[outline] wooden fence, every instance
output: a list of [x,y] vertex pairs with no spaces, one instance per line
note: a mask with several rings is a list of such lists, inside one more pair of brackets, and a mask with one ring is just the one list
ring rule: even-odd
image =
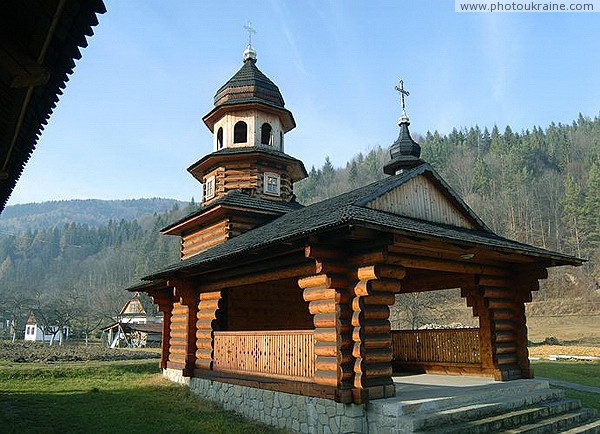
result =
[[393,363],[403,364],[448,364],[481,365],[479,330],[471,328],[462,329],[403,330],[392,331]]
[[214,369],[218,371],[225,371],[246,374],[261,375],[298,381],[312,381],[315,370],[314,339],[313,330],[288,331],[246,331],[242,332],[228,331],[214,332]]

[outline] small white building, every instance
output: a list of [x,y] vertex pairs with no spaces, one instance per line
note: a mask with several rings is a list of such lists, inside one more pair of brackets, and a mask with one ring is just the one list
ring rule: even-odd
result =
[[69,331],[68,326],[63,326],[61,334],[60,331],[59,326],[50,326],[45,329],[38,324],[35,314],[31,312],[27,320],[25,327],[24,340],[29,341],[47,342],[51,344],[58,341],[60,345],[64,340],[68,339]]
[[144,347],[150,344],[159,344],[161,339],[162,327],[161,317],[148,315],[139,299],[139,294],[136,294],[132,299],[126,302],[117,317],[117,322],[102,328],[103,338],[108,348],[123,347]]

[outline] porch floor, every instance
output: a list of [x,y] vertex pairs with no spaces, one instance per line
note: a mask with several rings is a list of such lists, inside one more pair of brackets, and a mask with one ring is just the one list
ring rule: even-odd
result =
[[393,377],[397,396],[385,399],[371,401],[371,404],[378,406],[394,407],[394,414],[407,414],[449,408],[459,405],[517,396],[534,392],[541,392],[549,389],[548,381],[535,379],[517,380],[506,382],[500,382],[486,377],[458,376],[435,374],[416,374],[412,375],[397,375]]

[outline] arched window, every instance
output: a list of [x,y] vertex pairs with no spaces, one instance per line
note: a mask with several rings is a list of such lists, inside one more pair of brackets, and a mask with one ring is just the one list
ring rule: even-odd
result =
[[221,126],[218,130],[217,135],[217,150],[221,149],[223,146],[223,129]]
[[272,145],[271,136],[272,128],[270,124],[268,123],[263,123],[261,127],[261,141],[260,143],[264,145]]
[[234,129],[234,143],[243,143],[247,142],[247,125],[244,121],[240,121],[235,124]]
[[280,149],[283,153],[284,149],[284,135],[282,131],[280,131]]

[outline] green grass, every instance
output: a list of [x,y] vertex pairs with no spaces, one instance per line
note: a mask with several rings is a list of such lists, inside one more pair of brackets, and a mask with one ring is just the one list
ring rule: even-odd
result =
[[[535,375],[539,377],[546,377],[580,384],[589,386],[600,387],[600,362],[566,361],[540,361],[533,364]],[[557,387],[564,390],[567,398],[577,399],[581,401],[583,407],[597,409],[600,413],[600,394],[579,391],[567,388]]]
[[142,361],[125,362],[100,362],[60,364],[53,366],[38,364],[1,364],[0,369],[0,432],[7,433],[249,433],[273,433],[277,431],[248,421],[209,402],[195,396],[186,388],[163,379],[158,370],[156,360]]

